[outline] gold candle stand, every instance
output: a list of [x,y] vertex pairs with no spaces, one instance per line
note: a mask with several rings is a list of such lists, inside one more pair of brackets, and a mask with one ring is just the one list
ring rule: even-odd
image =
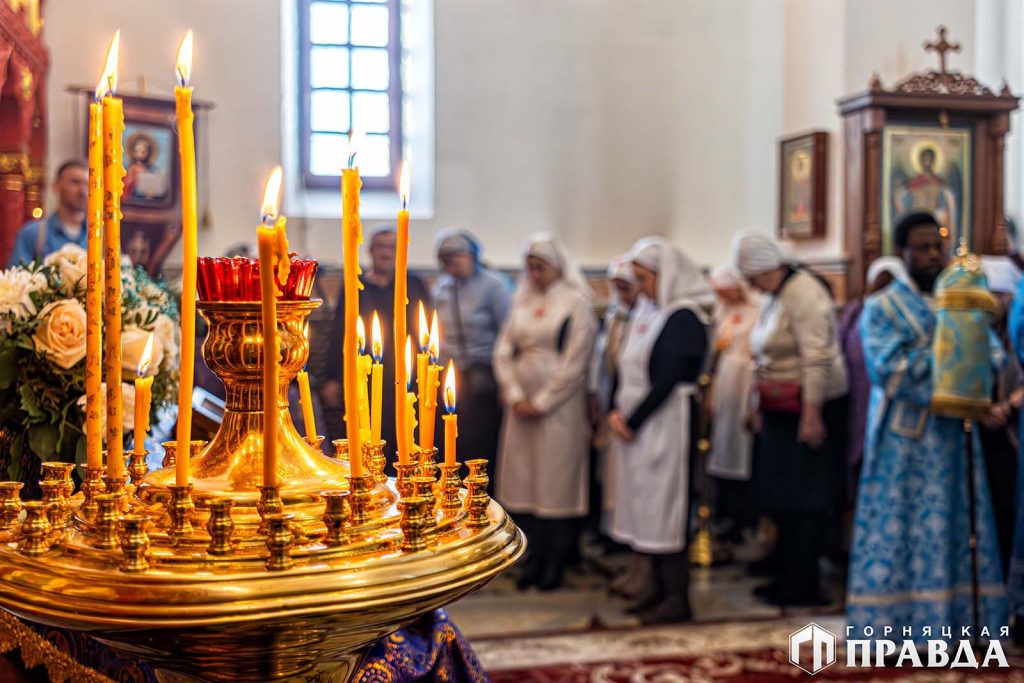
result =
[[150,521],[147,516],[139,514],[130,514],[122,517],[122,527],[120,541],[121,550],[124,558],[119,568],[122,572],[131,573],[145,572],[150,566],[148,556],[150,542],[146,529],[146,524]]
[[141,483],[148,472],[148,466],[146,462],[147,453],[137,453],[133,450],[130,455],[127,470],[130,477],[130,483],[136,487]]
[[22,482],[10,481],[0,482],[0,529],[5,531],[13,528],[17,526],[23,507],[20,497],[20,493],[24,485]]
[[396,472],[395,486],[400,498],[407,498],[414,495],[414,487],[412,482],[412,478],[418,475],[419,467],[418,463],[413,463],[403,464],[396,462],[393,465]]
[[103,475],[104,469],[101,467],[92,468],[87,465],[81,465],[82,479],[81,490],[83,494],[83,502],[79,510],[79,514],[83,516],[86,520],[90,520],[94,518],[98,510],[95,500],[95,496],[103,492],[104,487],[103,480]]
[[119,546],[118,529],[119,505],[121,497],[118,493],[103,493],[96,496],[96,500],[98,508],[96,518],[96,526],[98,534],[95,541],[95,547],[104,550],[113,550]]
[[207,532],[211,539],[207,552],[212,555],[219,556],[229,555],[233,549],[233,539],[234,525],[231,515],[233,503],[232,499],[216,499],[209,503],[209,516],[206,527]]
[[325,435],[318,435],[312,438],[308,437],[304,437],[306,442],[315,450],[318,454],[323,455],[323,443],[325,439]]
[[170,492],[171,496],[167,505],[167,510],[170,521],[168,533],[171,537],[179,538],[192,535],[194,531],[192,520],[195,510],[195,505],[192,498],[193,485],[189,484],[182,486],[170,486]]
[[343,545],[346,540],[348,519],[348,515],[346,511],[347,499],[350,494],[346,491],[326,491],[322,493],[325,503],[325,509],[323,519],[326,529],[324,542],[326,546],[331,547]]
[[440,464],[441,476],[441,501],[440,506],[445,515],[450,516],[456,515],[462,507],[462,502],[459,497],[459,490],[461,486],[461,481],[459,475],[461,464],[456,463],[452,464]]

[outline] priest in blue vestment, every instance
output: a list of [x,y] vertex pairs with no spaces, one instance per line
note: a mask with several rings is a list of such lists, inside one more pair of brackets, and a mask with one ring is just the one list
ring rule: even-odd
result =
[[[923,627],[932,627],[935,639],[949,626],[959,638],[960,628],[973,626],[966,438],[963,421],[931,414],[933,345],[936,318],[930,299],[937,278],[946,264],[946,252],[939,225],[929,213],[915,213],[900,221],[895,235],[898,252],[907,267],[908,277],[895,281],[866,302],[860,325],[871,392],[864,457],[857,502],[848,586],[847,617],[854,637],[862,637],[862,628],[912,627],[914,637],[920,637]],[[979,443],[975,433],[974,477],[980,607],[979,626],[988,628],[993,639],[1007,623],[1007,604],[991,500]],[[991,332],[992,362],[997,368],[1005,359],[997,337]],[[984,422],[995,423],[1006,416],[992,410]]]

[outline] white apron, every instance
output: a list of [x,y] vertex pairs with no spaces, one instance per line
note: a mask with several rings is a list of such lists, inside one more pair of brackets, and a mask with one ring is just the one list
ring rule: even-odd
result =
[[728,345],[720,355],[715,373],[713,397],[714,417],[711,436],[711,449],[707,462],[707,471],[709,475],[725,479],[747,481],[752,476],[752,435],[743,423],[749,406],[753,384],[753,361],[750,353],[749,336],[758,312],[757,307],[749,306],[747,310],[737,310],[723,324],[718,334],[729,336]]
[[[629,444],[615,438],[612,447],[617,450],[617,501],[614,512],[611,535],[615,540],[629,545],[637,552],[662,554],[680,552],[685,548],[688,505],[690,422],[691,418],[690,399],[696,392],[695,384],[679,384],[660,407],[646,420]],[[652,349],[667,319],[675,310],[661,312],[649,301],[641,300],[634,312],[629,335],[619,361],[619,384],[616,395],[616,406],[627,418],[650,392],[649,365]]]
[[[538,420],[522,420],[516,417],[510,406],[506,406],[501,436],[495,497],[507,510],[555,519],[585,516],[588,508],[590,426],[586,392],[587,371],[593,347],[595,323],[586,301],[574,290],[561,284],[544,295],[534,294],[516,301],[498,343],[499,352],[495,356],[495,369],[500,379],[511,376],[531,400],[554,382],[564,400]],[[557,349],[559,332],[566,318],[571,318],[568,337],[561,352]],[[511,344],[519,351],[513,356],[503,351]]]

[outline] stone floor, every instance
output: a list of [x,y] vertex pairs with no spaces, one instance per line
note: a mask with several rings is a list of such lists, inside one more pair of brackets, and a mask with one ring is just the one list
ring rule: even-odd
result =
[[[621,629],[639,626],[637,619],[624,611],[629,602],[607,593],[607,579],[593,571],[575,568],[567,575],[564,587],[560,590],[542,593],[535,590],[517,591],[515,585],[516,569],[509,571],[478,592],[448,607],[449,614],[465,635],[475,643],[478,639],[568,633],[607,629]],[[753,588],[766,580],[747,575],[740,564],[733,564],[709,569],[693,569],[691,581],[691,599],[696,623],[767,620],[781,617],[838,614],[841,610],[839,585],[829,586],[830,595],[836,599],[832,606],[810,610],[785,610],[765,604],[752,594]]]

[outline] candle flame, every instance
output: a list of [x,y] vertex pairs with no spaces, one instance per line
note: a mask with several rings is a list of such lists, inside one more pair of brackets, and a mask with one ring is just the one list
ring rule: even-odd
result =
[[146,343],[137,368],[137,376],[142,377],[146,376],[150,367],[152,357],[154,336],[152,332],[148,336]]
[[193,54],[193,31],[189,29],[179,45],[177,56],[176,69],[180,85],[184,86],[188,86],[190,82]]
[[381,363],[383,355],[383,338],[382,327],[377,312],[374,311],[372,319],[371,329],[372,339],[372,355],[375,363]]
[[355,167],[355,158],[362,144],[364,136],[362,131],[357,131],[356,127],[351,125],[348,135],[348,156],[347,167],[351,169]]
[[282,166],[277,166],[273,170],[267,180],[264,191],[261,212],[261,216],[264,224],[270,225],[275,221],[279,212],[282,191],[283,171]]
[[407,382],[407,390],[410,390],[412,385],[412,378],[414,370],[411,336],[407,335],[405,347],[405,362]]
[[438,318],[436,310],[434,310],[430,326],[428,350],[432,363],[437,363],[439,358],[439,339]]
[[401,164],[399,180],[399,192],[402,204],[402,209],[406,210],[410,193],[411,175],[408,161],[403,160]]
[[366,337],[365,325],[361,316],[357,316],[356,334],[357,340],[357,350],[361,356],[365,351]]
[[423,303],[421,300],[418,307],[419,325],[419,347],[421,352],[426,352],[430,342],[430,331]]
[[120,28],[115,33],[109,45],[103,73],[95,93],[97,101],[101,99],[108,94],[112,94],[116,91],[119,53]]
[[444,379],[444,401],[446,412],[449,414],[456,412],[456,382],[453,361],[449,360]]

